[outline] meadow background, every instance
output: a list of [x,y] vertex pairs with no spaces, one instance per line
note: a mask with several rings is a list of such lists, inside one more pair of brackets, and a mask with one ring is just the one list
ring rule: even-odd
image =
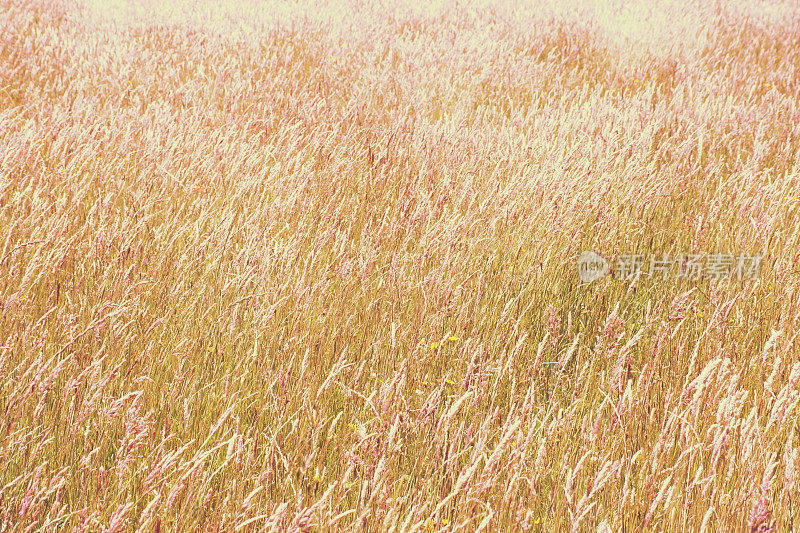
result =
[[[792,2],[551,3],[342,1],[322,2],[88,2],[1,0],[0,16],[0,531],[784,531],[800,527],[800,356],[797,339],[800,277],[800,19]],[[580,284],[576,256],[588,248],[603,254],[763,254],[761,273],[756,280],[612,279]]]

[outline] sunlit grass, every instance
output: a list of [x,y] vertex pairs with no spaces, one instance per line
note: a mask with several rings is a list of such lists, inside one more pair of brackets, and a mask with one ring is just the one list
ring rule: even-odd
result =
[[[639,26],[625,10],[575,16],[565,3],[538,9],[486,3],[457,7],[328,3],[316,10],[291,3],[235,8],[211,2],[187,15],[178,4],[66,4],[2,1],[0,74],[0,530],[151,530],[586,531],[788,530],[798,526],[800,459],[796,419],[800,374],[797,346],[800,214],[798,189],[800,28],[789,10],[691,7],[679,21],[666,7],[645,9]],[[605,255],[761,254],[764,262],[758,279],[717,281],[665,278],[579,282],[576,260],[585,249]]]

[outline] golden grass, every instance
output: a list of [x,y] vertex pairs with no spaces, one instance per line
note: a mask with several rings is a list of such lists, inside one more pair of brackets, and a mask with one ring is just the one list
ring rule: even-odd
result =
[[[798,348],[800,207],[800,26],[794,18],[767,22],[730,9],[716,9],[699,36],[688,22],[656,44],[646,34],[616,40],[589,23],[485,4],[416,11],[407,6],[329,3],[319,10],[288,6],[260,27],[249,14],[229,23],[159,21],[111,25],[95,11],[41,1],[0,1],[0,430],[0,531],[242,531],[562,531],[785,531],[800,526],[800,441],[797,424],[800,372]],[[605,279],[589,285],[578,283],[576,256],[589,248],[604,254],[762,253],[762,272],[757,280]]]

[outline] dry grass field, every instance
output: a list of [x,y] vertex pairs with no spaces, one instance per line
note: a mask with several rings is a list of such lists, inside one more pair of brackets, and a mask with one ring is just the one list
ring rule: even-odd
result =
[[[576,3],[336,1],[294,2],[0,0],[0,532],[59,531],[750,531],[792,531],[800,527],[800,119],[800,18],[793,2]],[[577,260],[588,249],[605,257],[740,254],[763,257],[759,274],[750,278],[662,275],[580,281]]]

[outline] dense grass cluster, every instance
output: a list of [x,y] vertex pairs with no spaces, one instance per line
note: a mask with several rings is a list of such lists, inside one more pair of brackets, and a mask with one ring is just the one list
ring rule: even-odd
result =
[[[800,310],[800,28],[797,17],[771,21],[722,5],[704,15],[701,35],[678,32],[662,44],[613,38],[589,20],[516,11],[509,6],[460,4],[424,12],[391,3],[327,3],[318,11],[276,2],[259,8],[276,15],[267,21],[208,22],[108,24],[86,4],[1,0],[0,16],[0,531],[244,531],[491,531],[785,531],[800,526],[800,355],[797,338]],[[579,283],[577,255],[590,248],[612,259],[620,254],[762,254],[758,279],[693,280],[674,276]]]

